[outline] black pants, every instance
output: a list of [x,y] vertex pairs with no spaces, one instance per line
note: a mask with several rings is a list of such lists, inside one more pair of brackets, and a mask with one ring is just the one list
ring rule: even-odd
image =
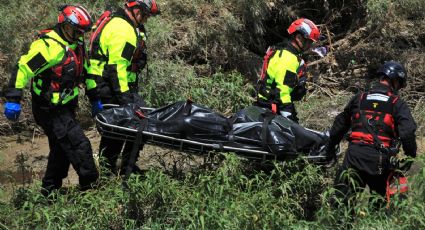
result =
[[[106,168],[116,175],[120,174],[124,176],[126,168],[128,166],[131,153],[133,149],[133,143],[120,140],[113,139],[105,137],[101,137],[99,148],[99,155],[105,159],[100,161],[100,166]],[[125,97],[129,98],[127,100],[140,106],[144,106],[146,105],[142,98],[135,93],[130,93]],[[119,100],[115,97],[102,97],[101,99],[103,104],[120,104]],[[119,170],[116,168],[117,160],[122,150],[122,157],[121,166]],[[132,165],[132,172],[137,173],[141,173],[141,171],[136,165]],[[101,88],[106,92],[110,92],[110,90],[106,87]],[[140,150],[136,154],[136,163],[139,156]],[[143,147],[143,143],[138,149],[141,150]]]
[[[375,208],[380,208],[385,205],[386,185],[388,177],[391,172],[388,167],[388,163],[386,159],[382,164],[383,169],[381,174],[377,173],[379,153],[371,147],[363,146],[350,145],[345,156],[344,161],[342,165],[337,172],[334,182],[334,187],[336,190],[336,196],[345,206],[350,202],[348,201],[355,202],[356,193],[362,192],[367,185],[372,193],[373,192],[378,194],[383,198],[382,202],[375,203]],[[333,206],[338,206],[335,202]]]
[[42,183],[42,192],[45,196],[49,194],[55,189],[62,187],[62,180],[67,177],[70,164],[73,166],[79,177],[79,183],[81,191],[91,188],[98,177],[98,173],[94,162],[91,145],[89,140],[85,135],[82,129],[75,119],[74,107],[66,106],[51,108],[42,105],[33,100],[32,107],[35,120],[37,124],[41,126],[48,138],[50,150],[48,158],[47,168]]
[[[126,168],[129,163],[130,155],[133,149],[133,142],[127,142],[120,140],[113,139],[102,137],[100,142],[99,151],[99,155],[105,159],[100,161],[101,167],[105,167],[113,173],[117,175],[124,175]],[[121,166],[119,172],[116,166],[118,158],[121,152],[122,150],[122,157]],[[134,164],[132,172],[140,172],[140,169]],[[140,150],[136,154],[136,163],[139,156]],[[142,149],[143,145],[141,145],[138,149]]]

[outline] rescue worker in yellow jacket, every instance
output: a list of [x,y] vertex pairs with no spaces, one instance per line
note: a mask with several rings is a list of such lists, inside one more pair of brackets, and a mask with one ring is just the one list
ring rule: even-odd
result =
[[[124,105],[128,103],[137,103],[144,106],[143,100],[138,95],[138,75],[145,66],[147,61],[146,46],[146,37],[144,25],[149,17],[159,14],[159,10],[155,0],[126,0],[124,8],[120,9],[113,13],[106,11],[98,20],[96,24],[96,28],[91,37],[90,42],[90,52],[89,50],[90,63],[87,69],[88,74],[95,78],[100,92],[101,100],[103,104],[115,104]],[[116,163],[124,143],[123,141],[102,137],[99,149],[100,155],[106,158],[106,167],[110,169],[113,173],[117,174]],[[133,144],[126,143],[122,153],[123,159],[121,166],[121,174],[126,169]],[[135,165],[133,171],[139,170]]]
[[301,99],[306,93],[305,83],[307,79],[305,75],[306,65],[301,56],[304,52],[310,49],[313,43],[318,41],[320,34],[318,27],[311,21],[307,19],[302,18],[294,21],[289,27],[288,31],[290,38],[286,45],[282,48],[278,48],[273,49],[269,48],[264,59],[262,74],[258,87],[258,92],[256,105],[270,109],[275,113],[282,115],[298,123],[297,114],[293,102]]
[[93,116],[103,108],[97,95],[95,82],[91,79],[84,79],[83,75],[85,58],[83,34],[91,29],[92,23],[91,17],[83,6],[65,5],[60,10],[58,22],[54,28],[41,31],[37,39],[32,43],[28,52],[19,59],[16,70],[12,75],[6,95],[5,116],[10,120],[17,120],[21,110],[20,104],[23,94],[23,89],[31,79],[32,109],[36,123],[42,127],[48,138],[50,150],[46,171],[42,183],[42,194],[47,196],[55,189],[61,188],[63,178],[67,177],[69,167],[71,163],[79,177],[80,188],[83,190],[90,189],[99,176],[93,159],[91,145],[75,118],[75,112],[80,84],[85,82],[88,94],[93,106]]

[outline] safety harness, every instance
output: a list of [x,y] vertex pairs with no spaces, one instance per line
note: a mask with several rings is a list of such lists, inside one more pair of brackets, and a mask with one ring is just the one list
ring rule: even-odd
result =
[[394,120],[392,115],[394,107],[394,105],[399,98],[388,93],[387,95],[379,93],[361,93],[359,101],[359,111],[352,116],[352,131],[349,138],[352,143],[371,145],[375,147],[379,152],[378,173],[380,176],[383,172],[383,162],[384,154],[389,157],[394,156],[398,153],[398,147],[395,143],[396,136]]
[[[276,83],[277,82],[273,81],[270,87],[270,89],[268,89],[267,84],[267,80],[269,77],[267,73],[269,62],[271,58],[275,54],[277,49],[273,46],[268,47],[268,48],[264,57],[261,71],[260,78],[257,83],[257,88],[258,86],[257,92],[267,98],[267,102],[266,103],[271,106],[271,109],[274,114],[278,113],[277,112],[277,103],[279,103],[279,89],[276,88]],[[260,98],[257,98],[257,101],[261,101]]]
[[146,66],[147,62],[147,57],[146,38],[146,34],[145,30],[144,25],[141,25],[140,27],[136,29],[139,38],[137,44],[136,48],[133,55],[131,62],[132,63],[131,67],[131,71],[136,73],[139,72]]
[[38,38],[43,40],[47,47],[49,47],[49,43],[45,39],[49,39],[57,43],[66,51],[60,63],[43,72],[32,79],[32,86],[34,93],[52,103],[56,105],[61,103],[64,104],[68,102],[66,97],[74,95],[74,88],[78,86],[83,81],[82,77],[84,54],[83,44],[78,44],[75,52],[73,49],[54,38],[47,35],[53,29],[47,29],[39,32],[37,36]]
[[397,135],[395,129],[394,119],[392,114],[394,109],[394,106],[398,99],[398,96],[386,95],[379,93],[361,93],[359,101],[359,111],[351,117],[353,125],[350,137],[350,141],[354,143],[366,144],[373,145],[380,149],[388,148],[392,146],[393,142]]

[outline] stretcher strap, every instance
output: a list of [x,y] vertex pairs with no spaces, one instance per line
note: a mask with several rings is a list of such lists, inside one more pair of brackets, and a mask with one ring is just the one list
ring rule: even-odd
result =
[[148,123],[148,119],[141,119],[143,120],[138,120],[139,125],[137,131],[135,142],[133,143],[133,147],[130,153],[128,164],[127,164],[125,172],[125,181],[127,180],[132,172],[133,169],[136,162],[137,157],[140,150],[140,145],[142,144],[143,138],[143,132]]
[[190,115],[191,113],[192,106],[193,102],[192,100],[188,99],[185,104],[183,110],[184,117],[185,115],[186,117]]
[[268,135],[268,127],[273,118],[277,115],[276,114],[268,112],[266,112],[261,115],[265,118],[264,119],[262,126],[262,130],[261,135],[262,145],[263,149],[267,151],[269,150],[273,153],[275,154],[272,149],[268,148],[268,144],[267,139]]

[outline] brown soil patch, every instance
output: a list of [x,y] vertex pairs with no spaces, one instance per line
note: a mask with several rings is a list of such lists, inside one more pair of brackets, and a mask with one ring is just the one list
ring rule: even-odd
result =
[[[31,182],[35,180],[41,180],[44,174],[47,163],[49,151],[48,141],[46,136],[41,134],[25,132],[18,135],[3,137],[0,141],[0,184],[13,182],[19,184]],[[137,164],[141,169],[146,170],[155,167],[160,168],[172,175],[176,176],[186,170],[199,165],[203,163],[203,157],[193,156],[172,150],[166,149],[159,147],[149,145],[145,145],[144,149],[140,152],[140,156]],[[95,129],[85,132],[91,143],[94,155],[98,153],[98,148],[100,140],[100,136]],[[71,165],[68,176],[64,181],[64,186],[78,184],[78,177]],[[17,162],[18,157],[24,157],[25,171],[22,170]]]

